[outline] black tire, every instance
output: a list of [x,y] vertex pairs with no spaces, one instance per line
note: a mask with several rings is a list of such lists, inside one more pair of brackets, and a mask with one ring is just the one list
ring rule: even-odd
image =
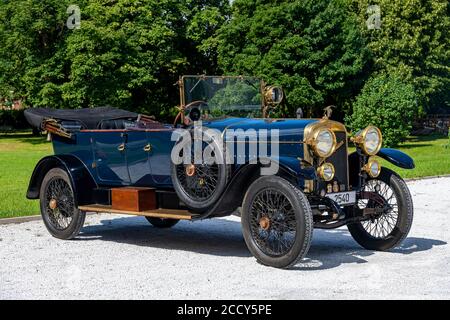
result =
[[85,212],[78,210],[72,184],[68,175],[63,169],[58,168],[54,168],[47,173],[42,182],[40,190],[40,206],[42,218],[47,229],[53,237],[65,240],[73,239],[78,235],[85,221]]
[[166,219],[150,217],[145,217],[148,221],[148,222],[154,226],[154,227],[163,229],[168,228],[170,228],[176,225],[179,221],[180,220],[174,219]]
[[311,243],[313,231],[313,223],[312,212],[308,200],[301,190],[293,185],[289,181],[277,176],[266,176],[258,179],[249,187],[243,202],[241,219],[244,239],[250,251],[259,262],[265,265],[278,268],[289,268],[298,263],[307,253]]
[[[384,251],[391,249],[400,245],[409,233],[413,219],[413,203],[411,195],[405,182],[395,173],[387,168],[383,168],[378,178],[368,180],[366,188],[377,188],[372,186],[378,185],[378,189],[377,193],[390,203],[391,209],[375,219],[369,221],[353,223],[348,225],[348,229],[355,241],[363,247],[369,250]],[[366,202],[359,206],[363,207],[369,203]],[[387,194],[389,190],[391,195]],[[378,224],[374,226],[370,225]]]
[[[194,165],[195,169],[192,177],[187,174],[187,167],[193,165],[177,164],[171,163],[171,177],[175,191],[182,202],[190,209],[197,212],[203,212],[215,204],[222,194],[225,189],[229,179],[230,173],[230,166],[225,159],[225,151],[221,149],[215,140],[211,140],[202,147],[214,146],[221,153],[215,155],[216,159],[218,163],[210,164],[203,163]],[[182,140],[175,145],[178,146],[182,145],[187,142]],[[194,129],[191,133],[192,142],[194,135]],[[206,129],[202,131],[206,136]],[[192,145],[190,150],[194,150]]]

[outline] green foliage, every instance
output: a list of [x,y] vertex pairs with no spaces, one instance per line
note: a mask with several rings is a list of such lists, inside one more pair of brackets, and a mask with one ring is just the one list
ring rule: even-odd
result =
[[28,122],[26,121],[23,110],[1,110],[0,108],[0,128],[5,128],[16,130],[26,129],[29,128]]
[[369,125],[374,125],[380,128],[383,134],[383,146],[388,147],[394,146],[405,140],[412,128],[412,122],[417,112],[417,100],[413,85],[404,82],[401,78],[395,75],[378,75],[367,82],[361,93],[357,98],[353,106],[353,114],[347,120],[351,129],[355,132],[363,129]]
[[216,117],[225,115],[245,117],[261,117],[261,96],[258,85],[256,82],[230,81],[225,87],[217,91],[214,95],[208,102],[210,108],[211,114]]
[[262,77],[269,83],[283,86],[287,94],[288,115],[293,116],[297,108],[301,107],[311,115],[322,115],[324,107],[331,104],[342,106],[347,105],[352,96],[358,93],[365,80],[365,75],[369,67],[369,57],[364,40],[357,27],[357,16],[349,10],[344,0],[321,1],[312,0],[284,1],[277,1],[275,6],[273,1],[251,0],[236,0],[233,4],[233,18],[219,31],[218,42],[219,64],[226,73],[247,74]]
[[13,89],[17,98],[22,97],[27,105],[36,106],[74,108],[110,105],[165,117],[169,116],[178,102],[178,92],[174,84],[180,75],[186,73],[200,73],[214,71],[214,52],[209,52],[207,43],[224,21],[229,9],[228,0],[141,0],[137,1],[81,0],[76,2],[81,10],[81,29],[69,30],[65,25],[69,15],[65,12],[73,1],[63,0],[15,0],[0,2],[0,95]]
[[[448,0],[353,0],[355,12],[359,12],[360,24],[374,58],[375,65],[374,71],[390,73],[394,72],[400,73],[403,79],[413,84],[418,95],[420,110],[442,113],[450,107],[450,50],[450,6]],[[368,30],[366,23],[368,16],[367,11],[368,5],[379,5],[381,12],[381,29]]]
[[[23,100],[25,105],[38,107],[73,108],[110,105],[167,118],[174,114],[174,106],[178,104],[178,91],[174,84],[181,74],[241,74],[263,77],[268,83],[283,86],[287,94],[286,105],[279,116],[293,116],[297,107],[302,107],[308,116],[321,116],[323,107],[336,104],[338,120],[351,110],[352,103],[369,77],[381,73],[399,73],[403,80],[413,85],[417,93],[419,110],[442,112],[450,103],[450,22],[448,1],[440,0],[295,0],[235,0],[231,9],[228,0],[76,0],[81,10],[81,29],[69,30],[66,25],[70,0],[1,0],[0,5],[0,98],[12,94],[11,100]],[[366,23],[368,6],[377,4],[381,6],[381,29],[368,30]]]

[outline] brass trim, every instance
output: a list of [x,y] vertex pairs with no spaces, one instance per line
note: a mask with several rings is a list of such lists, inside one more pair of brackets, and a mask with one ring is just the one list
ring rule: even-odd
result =
[[196,172],[196,168],[194,164],[189,164],[191,165],[186,166],[185,171],[186,171],[186,175],[190,177],[193,177],[194,176]]
[[[336,150],[337,144],[337,140],[335,135],[333,131],[327,128],[319,128],[315,130],[313,134],[313,138],[307,141],[306,143],[310,145],[315,153],[315,154],[321,158],[327,158],[331,156]],[[331,150],[328,153],[324,154],[320,154],[320,153],[317,148],[318,137],[320,133],[324,132],[325,131],[326,131],[330,133],[333,141]]]
[[[334,121],[325,119],[321,119],[316,122],[311,123],[306,126],[304,130],[304,137],[303,141],[304,149],[304,160],[311,164],[323,163],[327,158],[321,158],[315,155],[312,149],[308,143],[314,136],[314,133],[318,130],[323,128],[331,130],[334,133],[339,132],[343,132],[347,135],[344,142],[348,155],[348,132],[344,124]],[[305,192],[309,193],[314,191],[314,180],[305,180]],[[347,163],[347,181],[349,181],[349,175],[348,160]],[[317,163],[315,163],[314,159],[318,159]],[[337,145],[334,151],[338,150]]]
[[51,199],[49,203],[49,207],[51,210],[55,210],[57,207],[58,206],[57,201],[56,199]]
[[[319,177],[323,180],[327,182],[331,181],[334,178],[335,174],[335,166],[330,163],[324,163],[324,164],[320,166],[317,170],[317,173]],[[331,169],[333,173],[331,177],[332,178],[326,179],[324,175],[324,170],[325,172],[326,167],[331,168]]]
[[[364,171],[371,177],[373,178],[377,178],[380,175],[381,171],[381,166],[379,162],[373,157],[372,157],[368,160],[367,164],[364,165],[362,169]],[[373,163],[377,163],[379,168],[378,174],[374,175],[372,173],[370,169]]]
[[151,152],[152,150],[152,145],[151,144],[147,144],[144,148],[143,150],[146,152]]
[[270,227],[270,219],[267,217],[262,217],[259,222],[260,227],[265,230],[267,231]]
[[[314,157],[310,149],[308,142],[314,139],[314,133],[320,129],[328,129],[334,133],[337,132],[345,132],[347,136],[348,133],[344,125],[338,122],[324,119],[318,121],[307,125],[304,130],[304,137],[303,141],[304,145],[304,158],[308,163],[313,163]],[[335,147],[334,153],[337,149]]]
[[[378,127],[374,126],[368,126],[356,136],[351,138],[351,141],[361,148],[363,152],[367,155],[372,156],[377,154],[380,150],[382,146],[383,139],[381,130]],[[374,152],[370,153],[367,150],[364,142],[365,142],[366,137],[367,133],[370,129],[375,129],[378,133],[380,138],[380,142],[377,148]]]

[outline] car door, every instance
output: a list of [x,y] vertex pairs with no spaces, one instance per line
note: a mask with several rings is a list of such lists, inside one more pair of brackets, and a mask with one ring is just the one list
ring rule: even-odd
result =
[[159,186],[172,186],[171,177],[171,154],[173,146],[175,142],[171,141],[172,135],[173,130],[169,129],[163,129],[161,130],[147,130],[147,139],[151,147],[151,152],[149,152],[149,157],[150,165],[152,173],[152,178],[154,183]]
[[147,138],[147,134],[145,130],[131,130],[127,132],[127,138],[126,149],[128,169],[132,186],[152,186],[154,183],[151,173],[151,168],[149,158],[152,150]]
[[94,154],[95,164],[99,181],[101,184],[108,185],[130,185],[130,177],[128,172],[126,154],[126,144],[127,136],[125,131],[109,131],[99,131],[92,134],[92,140],[94,147]]

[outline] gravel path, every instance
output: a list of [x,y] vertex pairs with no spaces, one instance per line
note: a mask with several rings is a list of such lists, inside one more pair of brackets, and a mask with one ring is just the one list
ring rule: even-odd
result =
[[415,205],[415,219],[411,232],[402,247],[389,252],[376,252],[363,250],[355,243],[345,228],[328,231],[316,230],[307,260],[292,270],[279,270],[258,265],[247,249],[241,233],[240,222],[236,217],[191,223],[183,221],[171,230],[159,230],[150,226],[144,218],[112,215],[90,215],[79,239],[72,241],[62,241],[50,237],[41,221],[0,226],[0,299],[24,298],[29,299],[95,299],[215,299],[321,299],[334,298],[355,299],[378,298],[382,299],[401,298],[450,298],[450,177],[409,182]]

